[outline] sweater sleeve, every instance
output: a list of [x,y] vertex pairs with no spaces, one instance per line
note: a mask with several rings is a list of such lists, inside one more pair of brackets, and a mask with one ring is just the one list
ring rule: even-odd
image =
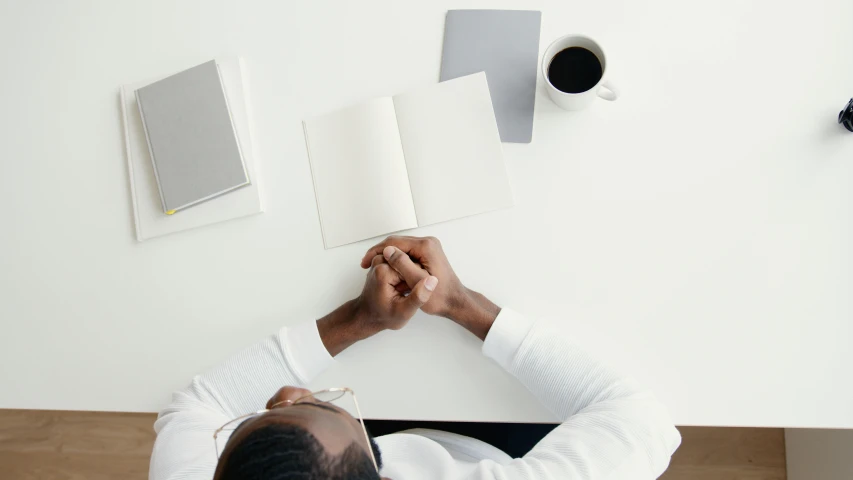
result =
[[209,480],[213,475],[217,461],[213,432],[233,418],[264,408],[268,399],[282,386],[303,386],[335,362],[322,343],[314,320],[289,328],[282,328],[279,332],[247,348],[213,369],[193,378],[189,386],[173,394],[171,403],[159,414],[154,426],[157,435],[152,455],[149,476],[150,480]]
[[472,479],[577,479],[656,479],[666,470],[671,456],[680,444],[681,438],[664,407],[649,391],[638,386],[635,381],[612,370],[571,342],[564,330],[547,321],[533,322],[513,311],[504,308],[496,320],[484,344],[484,353],[501,365],[514,376],[563,422],[523,457],[503,465],[490,461],[482,461]]

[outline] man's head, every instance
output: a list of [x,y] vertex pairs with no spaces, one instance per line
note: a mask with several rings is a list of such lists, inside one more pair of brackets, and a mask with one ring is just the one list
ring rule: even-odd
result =
[[268,412],[243,422],[232,434],[220,457],[214,480],[286,480],[291,479],[376,480],[380,478],[369,455],[371,451],[381,467],[381,458],[379,450],[372,438],[366,439],[360,422],[344,410],[330,403],[315,401],[311,398],[292,404],[295,400],[310,394],[309,390],[293,387],[283,387],[267,403]]

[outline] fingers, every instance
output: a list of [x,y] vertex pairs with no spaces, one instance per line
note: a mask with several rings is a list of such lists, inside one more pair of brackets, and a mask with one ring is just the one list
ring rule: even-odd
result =
[[382,255],[374,256],[370,264],[372,272],[375,277],[379,282],[392,285],[398,292],[403,293],[407,292],[409,288],[406,284],[404,278],[387,263]]
[[277,406],[288,405],[293,404],[297,399],[311,395],[311,391],[300,387],[286,386],[279,389],[268,401],[266,405],[266,409],[271,409]]
[[386,264],[381,264],[375,269],[375,273],[377,280],[384,284],[390,285],[395,292],[402,293],[397,289],[397,285],[406,283],[402,276],[388,265]]
[[438,283],[438,278],[433,276],[427,276],[419,281],[408,296],[404,297],[398,297],[397,301],[400,314],[405,318],[411,318],[430,298]]
[[382,253],[383,257],[394,270],[400,274],[410,288],[429,275],[429,273],[420,266],[412,261],[406,253],[393,246],[386,246]]
[[394,236],[389,236],[386,239],[370,248],[364,256],[361,262],[362,268],[368,268],[371,264],[371,260],[377,255],[381,256],[383,251],[387,246],[392,245],[409,254],[416,246],[420,239],[416,237]]
[[372,247],[366,252],[361,261],[361,267],[366,269],[372,266],[372,262],[378,254],[381,256],[382,250],[384,247],[385,241],[384,241]]

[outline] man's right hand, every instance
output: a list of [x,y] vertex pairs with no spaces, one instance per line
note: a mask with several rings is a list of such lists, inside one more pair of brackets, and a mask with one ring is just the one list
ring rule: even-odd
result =
[[464,304],[467,290],[455,274],[437,238],[431,237],[413,237],[391,236],[370,249],[362,260],[361,264],[362,268],[369,268],[374,257],[380,255],[384,256],[389,265],[402,275],[409,286],[415,285],[423,278],[430,275],[436,276],[441,281],[428,302],[420,308],[428,314],[451,318]]
[[362,268],[369,268],[374,257],[382,254],[389,265],[401,275],[411,288],[425,277],[432,275],[440,280],[428,302],[420,308],[427,313],[446,317],[466,328],[480,338],[484,339],[501,309],[484,296],[465,287],[454,272],[438,240],[433,237],[413,237],[391,236],[368,250],[361,262]]

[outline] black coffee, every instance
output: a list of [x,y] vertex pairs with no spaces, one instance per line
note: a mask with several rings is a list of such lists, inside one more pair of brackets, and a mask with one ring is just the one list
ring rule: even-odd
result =
[[568,93],[580,93],[589,90],[597,84],[602,76],[602,65],[594,53],[582,47],[570,47],[559,52],[553,57],[548,70],[548,77],[552,85],[560,91]]

